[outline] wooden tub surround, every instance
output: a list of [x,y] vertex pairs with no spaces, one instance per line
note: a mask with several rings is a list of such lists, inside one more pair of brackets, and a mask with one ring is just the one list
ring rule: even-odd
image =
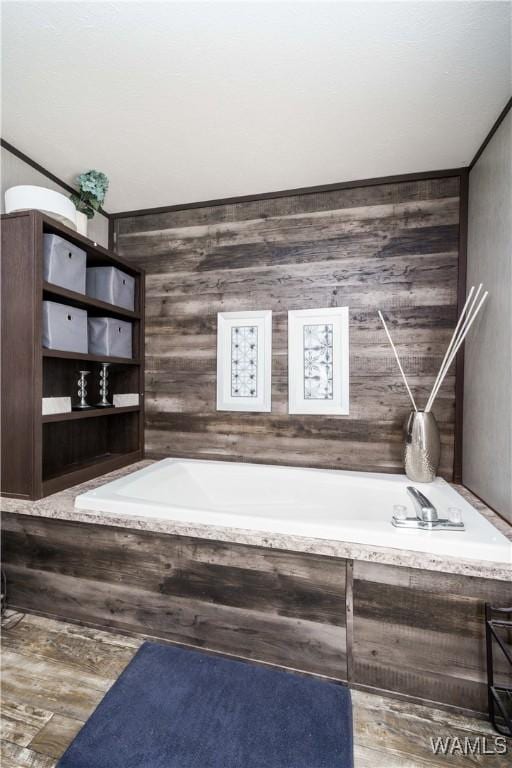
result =
[[[124,259],[146,270],[146,392],[145,455],[153,459],[171,456],[218,459],[325,468],[385,472],[402,471],[403,420],[411,405],[376,311],[383,310],[418,404],[425,404],[455,324],[465,293],[465,175],[457,172],[349,184],[335,189],[295,191],[286,195],[239,201],[218,201],[198,207],[129,213],[112,219],[113,249]],[[292,415],[288,414],[287,356],[287,311],[348,305],[350,317],[350,412],[348,416]],[[272,413],[217,412],[216,408],[216,335],[218,311],[269,309],[273,311]],[[442,455],[439,475],[460,481],[460,454],[457,449],[461,402],[461,372],[453,365],[433,408],[441,431]]]
[[[500,568],[493,579],[491,562],[484,576],[467,576],[455,558],[452,566],[425,568],[421,553],[414,553],[418,567],[394,564],[401,550],[389,550],[388,562],[372,562],[371,553],[355,548],[356,557],[322,554],[323,540],[310,540],[301,552],[298,537],[276,544],[269,535],[246,531],[246,537],[254,536],[254,544],[236,542],[236,531],[224,530],[233,541],[149,529],[152,521],[122,519],[116,526],[109,517],[76,510],[82,519],[73,519],[70,491],[65,491],[52,498],[34,502],[4,499],[3,530],[4,566],[8,581],[9,606],[16,609],[134,635],[144,635],[348,682],[354,688],[383,692],[421,703],[433,702],[469,713],[485,714],[487,707],[485,678],[484,603],[512,604],[511,580]],[[92,481],[72,490],[74,495],[100,483]],[[317,541],[320,552],[313,551],[311,541]]]

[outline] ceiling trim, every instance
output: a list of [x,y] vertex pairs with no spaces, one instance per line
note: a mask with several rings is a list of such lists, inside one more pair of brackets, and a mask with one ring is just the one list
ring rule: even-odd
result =
[[[137,209],[111,213],[102,208],[97,211],[109,219],[114,219],[132,217],[231,204],[298,195],[312,194],[368,186],[458,175],[471,171],[474,166],[512,107],[512,96],[498,117],[467,167],[429,171],[387,176],[358,180],[282,190],[272,192],[230,197],[150,208]],[[77,190],[7,141],[0,137],[0,146],[72,194],[76,193]]]
[[[60,186],[71,194],[77,194],[77,189],[65,182],[54,174],[8,142],[0,137],[0,146],[52,181]],[[97,210],[108,219],[110,219],[111,215],[101,207]]]
[[492,138],[512,107],[512,97],[511,97],[500,114],[474,156],[468,167],[470,172],[471,171]]
[[396,183],[454,176],[459,176],[467,172],[467,167],[446,169],[387,176],[321,185],[282,190],[271,192],[233,197],[215,199],[211,200],[151,208],[125,211],[110,214],[111,220],[125,218],[173,212],[190,209],[211,207],[299,195],[305,195],[392,183]]

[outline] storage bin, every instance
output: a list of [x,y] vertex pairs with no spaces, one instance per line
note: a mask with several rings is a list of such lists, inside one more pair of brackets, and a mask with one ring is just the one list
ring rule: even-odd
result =
[[118,320],[113,318],[105,317],[88,318],[88,337],[89,353],[94,355],[132,358],[132,323]]
[[45,281],[79,293],[86,294],[86,252],[58,235],[44,233],[44,242],[43,276]]
[[114,267],[92,267],[87,269],[86,286],[87,295],[102,301],[134,311],[135,278]]
[[50,349],[82,353],[86,354],[88,350],[88,340],[87,315],[86,311],[55,302],[43,300],[42,342],[43,346]]

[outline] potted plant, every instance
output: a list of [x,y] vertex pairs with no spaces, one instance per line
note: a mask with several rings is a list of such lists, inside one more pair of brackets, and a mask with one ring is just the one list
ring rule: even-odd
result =
[[80,234],[87,235],[87,220],[92,219],[101,206],[105,199],[109,184],[109,180],[104,173],[95,170],[91,170],[76,177],[80,191],[70,196],[76,208],[76,222],[77,230]]

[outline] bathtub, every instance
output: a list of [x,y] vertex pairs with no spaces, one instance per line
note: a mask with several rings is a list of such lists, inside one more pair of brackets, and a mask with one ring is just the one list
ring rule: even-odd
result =
[[[285,467],[213,461],[168,458],[76,497],[75,505],[77,509],[172,520],[179,522],[218,526],[410,550],[460,558],[511,563],[511,543],[452,487],[439,477],[431,484],[414,484],[403,475]],[[405,490],[408,485],[418,486],[444,517],[449,506],[460,508],[465,526],[465,531],[422,531],[398,529],[390,524],[394,504],[407,505],[409,515],[414,514],[411,499]]]

